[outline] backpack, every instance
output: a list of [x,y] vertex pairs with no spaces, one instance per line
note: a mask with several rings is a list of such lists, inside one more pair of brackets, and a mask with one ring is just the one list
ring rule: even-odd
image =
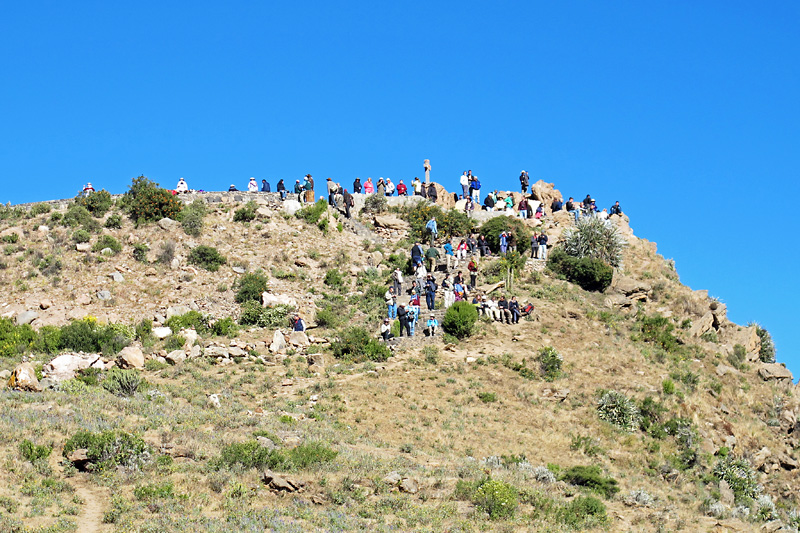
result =
[[535,307],[530,303],[526,305],[521,309],[521,314],[523,315],[527,315],[531,313]]

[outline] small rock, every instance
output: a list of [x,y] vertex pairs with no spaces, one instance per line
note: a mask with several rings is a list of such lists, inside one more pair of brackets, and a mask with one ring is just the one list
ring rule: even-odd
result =
[[759,375],[765,380],[787,380],[792,381],[793,377],[792,373],[780,363],[770,363],[766,364],[762,364],[758,371]]
[[122,368],[135,368],[140,369],[144,367],[144,356],[141,349],[135,346],[127,346],[120,351],[118,355],[118,359]]
[[280,330],[276,330],[273,335],[273,340],[269,347],[269,351],[272,353],[277,353],[285,350],[286,348],[285,336]]
[[249,354],[248,353],[248,352],[241,348],[237,346],[233,346],[228,349],[228,353],[229,357],[236,357],[234,358],[243,357]]
[[291,379],[284,379],[280,385],[285,387],[288,386],[292,386],[294,385],[294,381]]
[[180,268],[180,261],[178,258],[174,258],[171,262],[170,264],[170,268],[174,270],[176,270]]
[[8,381],[8,387],[10,388],[33,392],[41,392],[41,388],[36,375],[35,370],[30,363],[21,363],[13,371]]
[[295,346],[308,346],[310,343],[306,334],[302,331],[292,331],[291,335],[290,333],[289,343]]
[[413,480],[409,478],[404,478],[399,486],[400,491],[411,494],[416,494],[418,491],[418,484]]
[[275,443],[270,439],[266,437],[261,436],[257,436],[256,439],[259,445],[264,448],[271,450],[275,449],[276,447]]
[[29,324],[39,316],[36,311],[28,310],[30,311],[25,311],[17,315],[16,320],[16,325],[22,325]]
[[0,371],[0,380],[8,380],[8,379],[11,375],[11,371],[7,370],[4,370]]
[[208,402],[209,406],[215,408],[219,408],[221,407],[219,395],[217,394],[210,394],[208,397]]
[[107,301],[112,299],[112,295],[110,291],[106,290],[102,290],[97,292],[97,298],[101,300],[102,301]]
[[110,275],[111,279],[115,282],[123,282],[125,278],[122,274],[118,272],[115,272]]
[[88,243],[77,243],[76,246],[76,250],[79,252],[86,252],[90,251],[91,247],[92,246]]
[[163,339],[173,334],[171,328],[162,326],[163,327],[159,327],[153,328],[152,332],[155,337],[159,339]]
[[52,301],[46,299],[41,301],[39,305],[40,309],[44,310],[48,309],[53,306],[52,305]]
[[177,227],[179,223],[174,220],[165,217],[158,221],[158,225],[164,230],[170,232]]
[[89,461],[88,456],[88,450],[83,448],[72,450],[67,456],[67,459],[79,470],[85,470],[87,465]]
[[238,266],[233,266],[235,267],[232,267],[233,272],[237,273],[238,274],[243,274],[247,271],[242,267]]
[[402,476],[396,471],[392,471],[386,476],[381,480],[385,483],[389,485],[394,486],[398,485],[402,480]]
[[187,357],[185,352],[181,349],[179,350],[175,350],[167,354],[165,357],[168,362],[173,365],[176,365],[184,361]]
[[180,316],[185,314],[191,311],[191,308],[185,305],[179,305],[177,306],[171,306],[167,308],[166,319],[169,319],[175,316]]
[[114,254],[114,252],[111,248],[107,247],[105,248],[103,248],[100,252],[101,255],[106,256],[110,256]]
[[719,364],[716,368],[716,374],[721,377],[722,377],[728,374],[739,374],[738,370],[730,366],[723,364]]
[[229,355],[228,348],[220,346],[210,346],[205,348],[205,355],[208,357],[213,357],[227,359]]
[[145,276],[146,276],[150,277],[155,276],[158,274],[157,271],[154,267],[148,267],[145,272]]
[[202,348],[198,345],[193,345],[190,350],[189,353],[189,358],[196,358],[202,356]]
[[720,480],[719,484],[720,498],[720,502],[732,508],[734,505],[735,496],[733,491],[728,483],[724,480]]

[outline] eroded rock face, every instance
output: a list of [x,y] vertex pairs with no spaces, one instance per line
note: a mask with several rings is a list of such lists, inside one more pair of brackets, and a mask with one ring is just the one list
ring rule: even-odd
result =
[[758,370],[759,375],[765,380],[786,380],[791,381],[793,380],[793,376],[791,372],[781,364],[777,363],[763,363]]

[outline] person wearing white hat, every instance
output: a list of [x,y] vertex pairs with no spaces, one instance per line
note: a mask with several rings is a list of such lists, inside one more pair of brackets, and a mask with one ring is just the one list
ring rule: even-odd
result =
[[521,190],[522,194],[526,194],[529,182],[529,177],[528,173],[524,170],[522,170],[519,178],[521,186]]
[[84,194],[88,194],[92,192],[95,192],[95,190],[92,185],[89,181],[83,189]]
[[248,184],[248,192],[258,192],[258,185],[254,177],[251,177]]
[[183,177],[181,177],[176,187],[175,191],[178,193],[188,193],[188,185],[185,181]]

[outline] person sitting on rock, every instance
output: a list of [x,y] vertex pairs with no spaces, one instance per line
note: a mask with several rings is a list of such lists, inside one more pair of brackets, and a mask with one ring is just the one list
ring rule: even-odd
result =
[[503,294],[497,304],[500,318],[500,322],[505,322],[510,325],[511,322],[511,312],[509,308],[509,304],[504,295]]
[[393,335],[391,332],[391,326],[389,318],[385,318],[380,328],[380,333],[383,340],[387,341],[395,337]]
[[238,190],[235,185],[236,184],[231,184],[228,190],[228,192],[238,192]]
[[583,208],[588,210],[593,200],[590,194],[587,194],[586,198],[582,201],[582,204]]
[[543,206],[540,204],[537,208],[534,217],[536,219],[540,219],[544,216],[545,212],[544,214]]
[[619,201],[616,201],[614,205],[610,208],[609,213],[611,215],[617,215],[621,216],[623,214]]
[[406,185],[404,184],[402,178],[397,185],[396,188],[398,196],[407,196],[408,190]]
[[302,317],[299,313],[294,314],[293,326],[293,330],[296,331],[301,331],[301,332],[305,331],[306,327],[305,323]]
[[484,301],[484,307],[486,316],[495,321],[500,320],[500,314],[497,302],[495,301],[493,296],[491,296],[488,301]]
[[565,207],[568,212],[573,212],[576,208],[573,197],[569,197],[569,199],[566,204]]
[[181,193],[188,193],[189,190],[188,185],[185,180],[181,177],[176,187],[175,191],[180,194]]
[[271,192],[270,184],[268,183],[266,179],[262,179],[261,190],[261,192]]
[[607,220],[609,216],[609,215],[606,209],[604,207],[601,212],[597,213],[598,218],[599,218],[602,220]]
[[513,212],[514,206],[514,202],[513,198],[510,193],[504,198],[506,212],[507,211]]
[[562,199],[560,198],[556,198],[552,201],[551,206],[551,211],[554,213],[561,210],[563,206]]
[[470,234],[466,241],[468,251],[470,255],[474,255],[476,253],[477,247],[477,242],[476,238],[474,234]]
[[484,206],[485,210],[490,212],[494,211],[495,203],[495,198],[493,194],[494,193],[488,193],[484,200]]
[[435,314],[430,314],[430,316],[427,322],[427,326],[431,337],[435,336],[436,335],[436,331],[438,328],[439,324],[434,315]]
[[253,193],[258,192],[258,185],[255,178],[251,177],[248,184],[248,192]]
[[511,300],[508,305],[508,308],[511,314],[512,323],[517,324],[519,320],[521,312],[520,311],[520,307],[516,296],[513,296]]
[[485,302],[483,300],[483,296],[476,294],[473,299],[472,303],[477,309],[479,315],[485,315],[487,314]]
[[477,245],[480,252],[481,257],[486,256],[491,256],[491,252],[487,241],[484,235],[479,235]]
[[303,198],[304,193],[302,183],[301,185],[300,180],[296,180],[296,183],[294,187],[294,191],[298,196],[298,201],[302,203],[303,201],[304,203],[304,196]]
[[469,218],[473,215],[475,208],[475,204],[474,200],[470,197],[468,197],[466,201],[464,209],[465,213]]
[[453,290],[454,296],[454,301],[462,301],[466,300],[467,295],[465,287],[463,283],[463,280],[461,281],[454,280]]
[[276,187],[277,192],[281,195],[281,200],[285,200],[287,194],[285,186],[284,181],[283,179],[280,179]]

